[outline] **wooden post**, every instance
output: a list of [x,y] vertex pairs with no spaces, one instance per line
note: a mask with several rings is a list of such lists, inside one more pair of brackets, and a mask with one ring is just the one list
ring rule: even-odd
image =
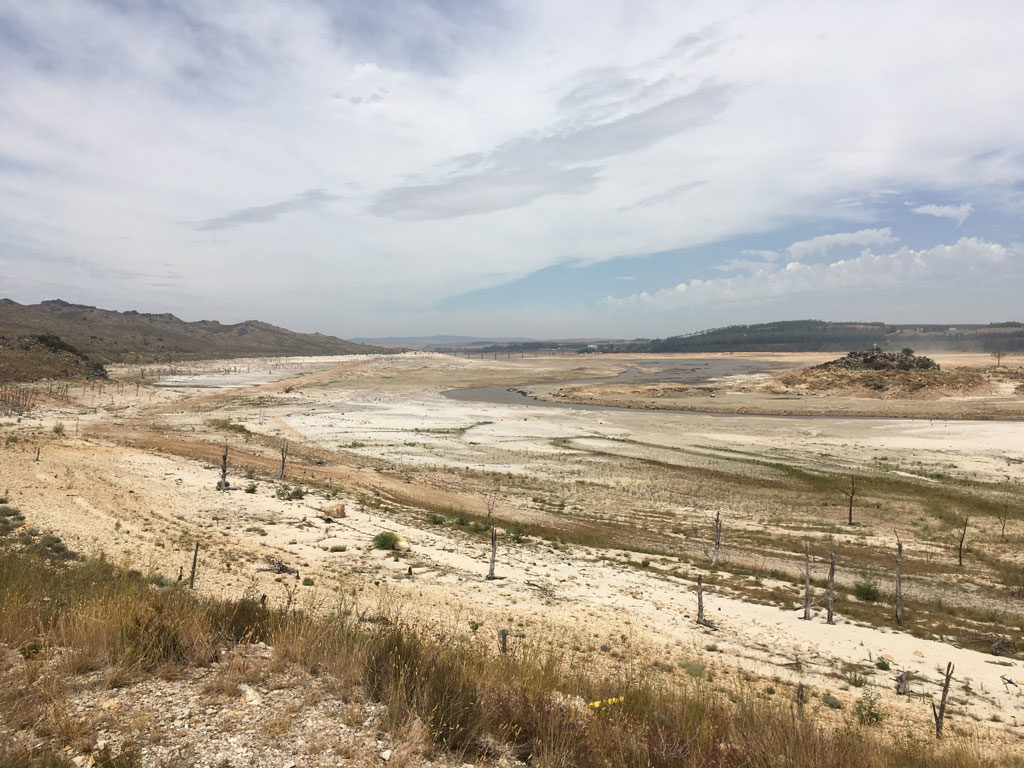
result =
[[497,633],[499,652],[503,655],[507,654],[508,646],[508,642],[509,629],[499,629]]
[[896,535],[897,541],[896,568],[896,610],[895,617],[898,626],[902,626],[903,616],[902,574],[903,554],[903,546],[897,531]]
[[932,710],[935,723],[936,737],[941,739],[948,692],[949,687],[954,668],[953,662],[948,662],[944,679],[940,703],[938,709],[932,701]]
[[826,623],[830,625],[834,625],[834,606],[835,584],[835,556],[834,551],[830,551],[830,564],[828,578],[827,615],[827,619]]
[[286,460],[288,451],[288,444],[286,440],[284,440],[280,448],[281,456],[281,463],[279,476],[279,480],[283,480],[285,471]]
[[195,578],[196,574],[198,553],[199,549],[199,545],[198,541],[195,545],[193,560],[191,570],[189,582],[189,588],[194,589]]
[[40,446],[37,446],[35,461],[38,462],[40,461]]
[[810,572],[809,549],[809,544],[805,541],[804,553],[805,557],[805,587],[804,608],[802,620],[811,620],[811,593]]
[[227,471],[228,447],[226,443],[223,448],[221,464],[221,478],[218,484],[218,491],[224,491],[228,490]]
[[965,514],[960,532],[958,547],[958,566],[963,567],[963,555],[965,539],[968,525],[969,517]]

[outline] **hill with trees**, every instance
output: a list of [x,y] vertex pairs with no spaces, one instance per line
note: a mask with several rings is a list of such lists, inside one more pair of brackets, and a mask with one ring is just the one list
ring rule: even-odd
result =
[[101,363],[268,356],[342,355],[379,352],[379,348],[355,343],[319,333],[298,333],[263,322],[251,321],[229,324],[206,320],[186,322],[171,314],[150,314],[133,311],[121,312],[54,300],[45,301],[35,305],[22,305],[7,298],[0,301],[0,336],[11,338],[31,336],[57,336],[93,361]]

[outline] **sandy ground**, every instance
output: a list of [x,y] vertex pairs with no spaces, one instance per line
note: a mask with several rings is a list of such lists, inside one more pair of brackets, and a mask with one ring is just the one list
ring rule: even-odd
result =
[[[893,727],[928,731],[931,701],[946,662],[956,665],[948,727],[970,735],[980,729],[1005,749],[1024,749],[1024,663],[847,619],[840,606],[836,626],[826,625],[818,592],[813,621],[801,621],[799,610],[744,600],[744,580],[800,598],[801,586],[792,579],[719,573],[704,596],[713,629],[696,624],[695,579],[705,569],[677,558],[606,547],[502,536],[496,581],[487,581],[487,537],[453,521],[456,509],[481,514],[490,495],[502,520],[549,526],[635,524],[639,536],[675,537],[699,549],[692,532],[721,510],[734,528],[763,533],[778,522],[754,500],[691,493],[681,504],[671,467],[676,455],[716,463],[735,452],[798,466],[860,467],[882,459],[925,481],[929,471],[995,482],[1024,480],[1024,439],[1019,422],[736,416],[630,410],[590,410],[451,401],[441,393],[460,386],[513,386],[615,375],[624,363],[614,357],[471,360],[422,353],[395,356],[190,363],[160,371],[129,368],[114,371],[115,382],[72,391],[71,402],[54,402],[21,419],[0,419],[0,486],[37,528],[55,530],[80,552],[100,552],[173,579],[189,566],[193,542],[200,541],[199,588],[232,597],[253,588],[272,599],[326,610],[344,596],[404,614],[429,630],[492,638],[498,628],[511,628],[516,641],[550,645],[577,657],[613,666],[627,658],[684,678],[696,662],[722,681],[750,673],[764,696],[789,696],[796,682],[814,687],[816,710],[822,693],[837,694],[848,713],[862,692],[853,670],[879,691]],[[289,441],[288,481],[312,489],[302,500],[276,498],[279,445]],[[397,531],[412,547],[398,556],[370,548],[370,539],[381,530]],[[222,442],[230,445],[232,491],[216,492],[216,462]],[[891,678],[901,668],[912,672],[911,697],[896,697]],[[267,571],[269,559],[285,561],[314,583]],[[321,510],[344,502],[346,517],[326,522]],[[648,474],[637,476],[634,459],[662,462]],[[930,544],[911,540],[908,551],[923,558]],[[212,426],[211,419],[229,420],[249,433]],[[992,598],[1001,610],[1021,610],[1008,598]],[[751,557],[727,546],[722,560]],[[874,544],[875,529],[849,536]],[[1024,525],[1013,519],[1007,531],[1019,537]],[[818,361],[808,356],[778,361],[792,364]],[[59,420],[66,428],[62,437],[51,430]],[[441,524],[423,510],[443,512]],[[825,576],[819,559],[814,577]],[[874,664],[888,659],[889,672]]]

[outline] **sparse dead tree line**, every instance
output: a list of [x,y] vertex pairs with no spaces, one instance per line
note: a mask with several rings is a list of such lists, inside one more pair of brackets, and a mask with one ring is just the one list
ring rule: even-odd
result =
[[0,388],[0,415],[11,416],[18,416],[23,415],[29,411],[35,406],[38,396],[35,390],[14,385],[5,385]]

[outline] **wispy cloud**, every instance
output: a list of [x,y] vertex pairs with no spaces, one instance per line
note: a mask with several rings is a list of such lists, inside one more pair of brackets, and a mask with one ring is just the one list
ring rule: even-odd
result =
[[290,199],[266,205],[244,208],[222,216],[198,222],[196,226],[198,230],[207,231],[220,230],[242,225],[273,221],[283,215],[318,208],[327,203],[339,199],[336,195],[330,194],[321,189],[311,189]]
[[484,154],[450,159],[447,163],[467,167],[464,173],[431,183],[395,187],[380,193],[371,210],[377,215],[408,219],[451,218],[500,210],[524,205],[548,194],[579,194],[592,188],[600,171],[600,161],[645,149],[680,133],[705,125],[726,109],[735,89],[731,86],[708,82],[684,94],[606,122],[575,127],[570,130],[553,131],[541,137],[525,136],[511,140]]
[[915,213],[950,219],[956,221],[958,225],[962,225],[965,220],[972,214],[974,209],[972,204],[967,203],[956,206],[928,204],[915,207],[911,209]]
[[858,245],[867,247],[887,245],[899,240],[894,236],[890,227],[876,229],[866,229],[854,232],[830,234],[816,237],[806,240],[793,243],[788,249],[789,256],[798,261],[815,254],[826,252],[836,247],[852,245]]
[[679,185],[665,191],[642,199],[637,202],[627,206],[616,209],[621,212],[625,212],[639,208],[651,207],[677,198],[689,191],[702,186],[708,183],[708,179],[702,179]]

